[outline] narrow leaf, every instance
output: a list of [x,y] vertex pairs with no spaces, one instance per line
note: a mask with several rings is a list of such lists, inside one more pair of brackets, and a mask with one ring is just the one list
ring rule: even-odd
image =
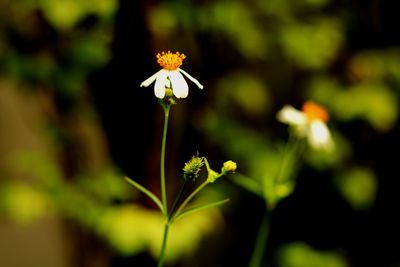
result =
[[152,199],[155,204],[159,207],[161,211],[163,211],[163,207],[161,202],[154,194],[144,187],[138,183],[131,179],[127,177],[124,178],[132,185],[140,191],[147,195],[150,199]]
[[203,205],[201,205],[197,207],[192,208],[182,212],[182,213],[176,215],[173,220],[177,220],[177,219],[182,217],[193,213],[196,212],[206,209],[211,208],[216,206],[221,205],[228,202],[229,200],[230,199],[226,199],[219,201]]
[[247,190],[253,193],[258,196],[263,197],[262,187],[257,181],[253,179],[238,173],[235,173],[237,174],[230,177],[230,178],[233,182]]

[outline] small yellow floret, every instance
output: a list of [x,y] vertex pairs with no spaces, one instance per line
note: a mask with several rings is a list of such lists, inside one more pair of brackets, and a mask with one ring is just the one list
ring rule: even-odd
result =
[[224,163],[222,168],[222,172],[229,173],[233,173],[235,172],[237,168],[237,164],[234,162],[230,160],[225,162]]
[[182,64],[183,60],[187,57],[185,55],[180,53],[180,52],[171,53],[169,50],[167,53],[163,52],[159,53],[156,55],[157,59],[157,61],[162,68],[170,71],[178,69]]
[[329,114],[324,107],[321,106],[311,101],[306,101],[308,102],[305,102],[302,108],[302,110],[305,114],[309,120],[320,120],[324,122],[327,122],[329,118]]

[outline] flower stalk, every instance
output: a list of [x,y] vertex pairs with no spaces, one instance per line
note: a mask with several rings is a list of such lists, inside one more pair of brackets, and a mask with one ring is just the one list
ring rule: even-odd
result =
[[161,193],[163,210],[162,211],[164,217],[167,218],[168,214],[167,205],[166,186],[165,171],[165,158],[166,144],[167,134],[169,115],[171,105],[169,104],[165,104],[167,105],[163,105],[164,115],[164,124],[163,131],[161,148],[160,163],[160,181]]
[[166,222],[164,228],[164,232],[163,237],[162,244],[160,252],[160,254],[157,267],[162,267],[164,264],[164,260],[167,244],[169,228],[169,222]]
[[[263,256],[268,240],[271,217],[279,201],[288,196],[293,192],[295,184],[294,174],[297,168],[297,160],[300,159],[304,147],[301,141],[306,138],[311,148],[317,150],[324,150],[329,152],[333,150],[334,144],[331,138],[331,134],[326,124],[329,118],[329,114],[325,108],[318,104],[312,101],[306,101],[300,111],[289,105],[284,106],[277,114],[277,120],[292,127],[289,130],[289,137],[285,145],[282,155],[279,168],[269,185],[273,189],[263,193],[266,204],[266,210],[257,235],[253,252],[249,262],[249,267],[256,267],[263,266]],[[242,178],[239,183],[249,188],[252,192],[257,193],[258,191],[254,190],[255,186],[248,183],[242,182]]]
[[[176,103],[175,99],[184,98],[188,97],[188,85],[184,78],[184,76],[190,80],[202,90],[203,86],[196,79],[180,68],[186,56],[178,52],[172,53],[170,51],[157,54],[157,61],[162,68],[139,85],[147,87],[155,81],[154,93],[163,109],[164,113],[164,121],[161,146],[160,159],[160,182],[161,200],[154,194],[143,186],[133,180],[126,177],[127,181],[136,188],[153,200],[154,203],[160,208],[162,215],[165,220],[163,237],[157,267],[163,267],[164,265],[170,227],[175,219],[180,218],[191,213],[210,208],[226,203],[228,199],[206,204],[193,208],[185,210],[190,201],[203,189],[209,184],[214,182],[221,176],[234,173],[237,167],[235,162],[231,161],[226,161],[221,169],[221,173],[216,172],[211,169],[208,162],[205,157],[193,156],[191,160],[184,165],[183,172],[184,182],[170,210],[168,212],[167,194],[165,170],[166,145],[167,141],[168,124],[171,107]],[[188,182],[193,182],[199,177],[200,171],[205,164],[208,174],[207,179],[199,186],[179,205],[184,194]]]
[[250,267],[258,267],[262,266],[263,257],[265,249],[267,245],[270,227],[270,214],[265,213],[263,219],[259,227],[255,244],[249,265],[247,266]]

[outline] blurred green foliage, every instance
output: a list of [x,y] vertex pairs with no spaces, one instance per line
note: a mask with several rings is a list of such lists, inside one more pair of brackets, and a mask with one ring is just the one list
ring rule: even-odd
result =
[[[379,178],[374,167],[366,167],[357,156],[355,141],[339,130],[355,121],[362,121],[377,136],[384,136],[398,124],[400,76],[400,47],[353,49],[347,36],[354,19],[344,3],[325,0],[179,1],[154,1],[143,14],[155,51],[163,47],[187,49],[188,60],[199,60],[205,77],[213,79],[203,81],[207,101],[191,120],[194,128],[200,132],[206,146],[217,155],[222,154],[238,163],[240,173],[257,182],[257,194],[263,198],[273,195],[288,197],[295,189],[295,183],[289,183],[272,193],[271,182],[278,171],[287,137],[287,127],[276,122],[276,113],[285,103],[298,107],[306,100],[313,100],[327,107],[331,117],[329,123],[336,146],[333,153],[311,151],[307,148],[302,162],[289,162],[285,170],[288,176],[298,174],[305,164],[319,174],[331,174],[320,179],[332,179],[337,190],[356,212],[373,208],[379,186]],[[87,95],[88,75],[110,62],[112,55],[110,48],[118,1],[108,0],[35,0],[14,1],[0,0],[0,79],[14,79],[32,91],[41,87],[50,97],[65,100],[73,107],[82,107],[72,115],[66,115],[51,104],[43,112],[49,132],[47,138],[62,142],[74,140],[65,123],[77,117],[96,117]],[[103,238],[121,254],[129,255],[148,250],[156,258],[162,229],[162,219],[150,209],[141,206],[139,197],[122,178],[123,174],[109,166],[93,173],[87,165],[71,176],[51,161],[30,155],[17,161],[17,169],[40,179],[24,183],[13,177],[0,185],[0,214],[17,223],[29,223],[49,213],[59,213]],[[173,227],[171,234],[171,262],[191,253],[199,246],[202,236],[216,230],[223,220],[219,212],[212,210],[187,218]],[[290,244],[280,250],[280,265],[284,267],[319,266],[343,267],[348,265],[339,254],[318,251],[305,244]]]
[[302,68],[311,69],[322,69],[326,68],[335,60],[344,38],[340,23],[336,20],[328,18],[316,18],[315,21],[309,22],[306,24],[297,22],[292,25],[286,25],[280,34],[282,48],[286,56],[295,64]]
[[[0,215],[4,216],[11,221],[21,225],[35,222],[46,216],[57,214],[78,223],[89,232],[93,232],[106,241],[114,251],[122,255],[130,255],[148,251],[157,259],[161,246],[164,219],[157,209],[151,209],[139,204],[112,204],[115,203],[123,203],[139,197],[132,187],[127,185],[121,173],[111,169],[102,171],[94,177],[84,176],[75,177],[75,183],[69,183],[62,177],[53,162],[38,155],[27,153],[23,153],[15,159],[20,171],[40,179],[33,186],[27,183],[10,181],[2,184],[0,195]],[[214,209],[207,209],[177,221],[172,227],[168,247],[172,251],[166,255],[166,261],[173,262],[194,252],[204,236],[212,233],[222,226],[222,218],[220,212]],[[206,196],[206,201],[200,198],[197,202],[207,202],[221,198],[221,193],[210,191]]]
[[320,251],[304,243],[298,242],[285,245],[280,248],[278,252],[278,256],[279,266],[284,267],[320,267],[324,266],[329,267],[345,267],[349,266],[344,257],[340,253],[333,251]]
[[[88,1],[80,2],[69,0],[53,1],[43,0],[39,1],[23,0],[10,4],[6,1],[0,1],[0,15],[9,19],[0,21],[1,36],[0,41],[2,49],[0,60],[0,69],[4,75],[10,76],[29,86],[33,85],[43,87],[52,90],[58,95],[74,104],[82,104],[87,86],[87,78],[92,71],[105,65],[110,59],[110,43],[112,39],[112,27],[117,4],[115,0]],[[91,17],[94,22],[87,22]],[[12,33],[11,37],[6,34]]]
[[372,83],[368,82],[355,84],[346,86],[340,84],[337,80],[326,77],[319,77],[310,82],[308,94],[310,98],[316,99],[330,108],[331,112],[338,120],[349,121],[356,119],[363,119],[370,123],[372,127],[379,131],[385,132],[391,129],[397,121],[398,115],[398,102],[396,98],[396,92],[382,81]]
[[89,14],[94,14],[103,18],[112,19],[117,6],[117,2],[113,0],[100,0],[96,1],[92,0],[81,2],[70,0],[53,1],[49,0],[24,0],[11,4],[13,5],[8,5],[7,1],[2,1],[2,6],[6,7],[3,11],[13,15],[12,22],[19,27],[23,24],[18,23],[18,19],[24,18],[24,16],[29,16],[30,13],[37,10],[41,10],[51,24],[59,30],[67,30],[72,28]]
[[9,184],[3,185],[0,192],[0,214],[2,213],[13,222],[22,225],[32,223],[40,218],[49,211],[50,202],[45,195],[41,192],[26,184],[20,183],[13,184]]
[[336,178],[336,182],[341,192],[347,201],[357,210],[361,210],[370,208],[374,203],[377,190],[378,184],[377,178],[375,174],[371,169],[363,167],[358,167],[356,166],[351,169],[346,170],[342,173],[338,174]]
[[[354,54],[348,46],[346,32],[351,24],[349,13],[339,5],[328,9],[329,1],[286,1],[253,1],[245,5],[240,2],[214,1],[200,7],[200,30],[217,32],[230,39],[230,45],[240,53],[239,64],[233,69],[227,69],[217,82],[214,88],[216,97],[208,104],[210,108],[203,114],[201,125],[197,125],[206,135],[213,144],[235,158],[240,164],[242,173],[263,183],[263,195],[271,195],[271,181],[277,172],[286,136],[275,135],[282,132],[268,128],[275,125],[275,112],[282,107],[275,102],[298,105],[307,100],[313,100],[327,107],[331,118],[328,124],[331,128],[336,145],[334,153],[309,151],[305,153],[303,162],[318,171],[329,170],[333,172],[351,170],[354,166],[348,162],[356,161],[351,140],[338,131],[335,127],[357,120],[364,120],[379,134],[386,133],[394,127],[398,117],[398,69],[396,65],[399,48],[364,51]],[[350,197],[345,186],[338,186],[337,190]],[[299,167],[294,163],[288,167],[294,174]],[[368,189],[367,198],[372,199],[376,191]],[[364,181],[353,179],[354,183],[361,188]],[[288,185],[281,190],[290,192],[294,185]],[[259,62],[265,63],[264,68]],[[260,36],[263,41],[257,41]]]

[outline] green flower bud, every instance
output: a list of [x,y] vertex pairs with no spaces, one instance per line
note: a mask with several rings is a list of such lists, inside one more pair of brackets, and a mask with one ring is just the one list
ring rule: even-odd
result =
[[222,170],[221,168],[222,172],[222,173],[227,174],[231,174],[235,172],[237,168],[237,164],[234,162],[230,160],[228,161],[226,161],[223,165]]
[[165,94],[164,98],[160,99],[158,99],[160,104],[161,104],[164,109],[164,110],[168,108],[172,105],[176,104],[176,100],[175,102],[173,91],[172,88],[166,87],[165,90]]
[[165,98],[169,99],[167,98],[172,98],[174,96],[172,88],[167,88],[169,87],[165,88]]
[[191,160],[186,163],[183,169],[184,173],[184,179],[187,181],[193,181],[198,178],[199,174],[200,171],[204,164],[203,157],[193,156]]

